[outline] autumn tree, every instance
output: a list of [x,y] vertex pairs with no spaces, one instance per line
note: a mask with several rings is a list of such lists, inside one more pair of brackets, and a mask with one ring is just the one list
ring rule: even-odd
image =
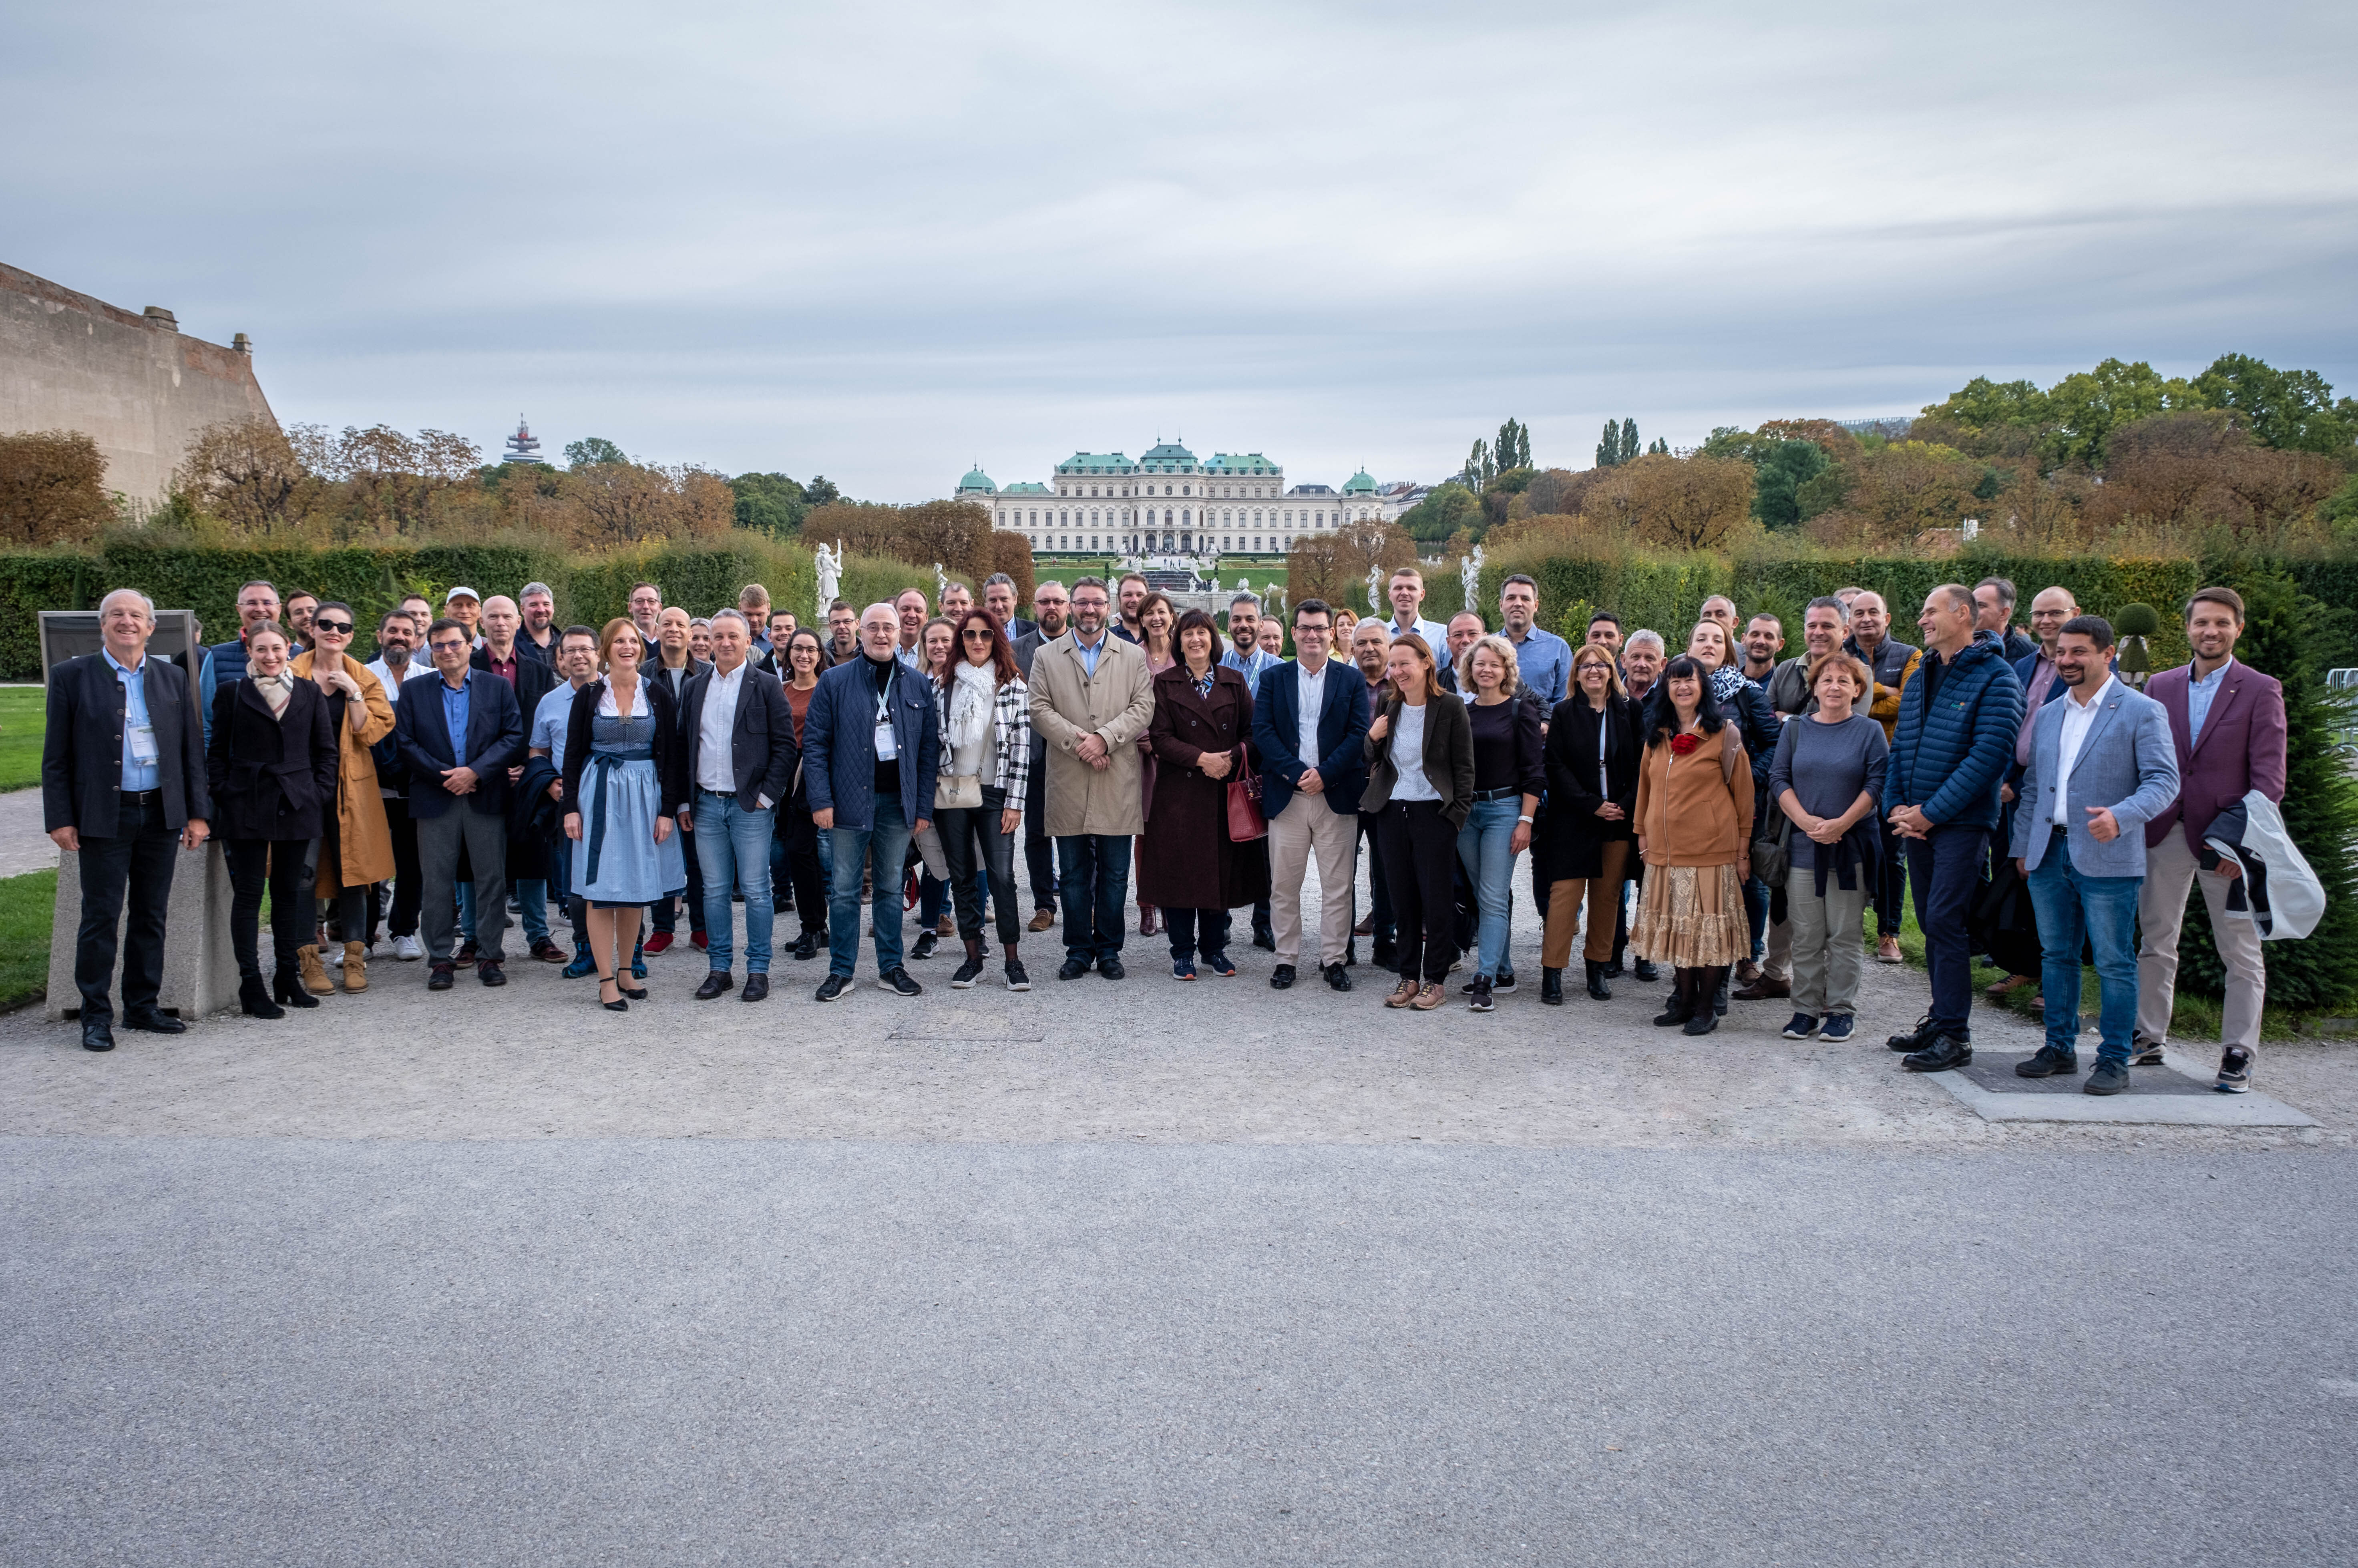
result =
[[575,538],[585,544],[634,544],[652,540],[721,536],[733,526],[735,498],[724,479],[715,473],[690,465],[659,466],[627,462],[593,464],[564,474],[557,496]]
[[456,487],[473,484],[481,463],[481,449],[456,433],[424,427],[415,437],[381,423],[365,428],[348,426],[335,434],[318,425],[297,425],[288,431],[289,442],[307,472],[323,485],[312,493],[310,513],[328,517],[343,534],[361,529],[382,534],[421,535],[444,522],[441,502]]
[[848,548],[858,553],[887,556],[916,565],[942,564],[946,571],[979,581],[997,568],[992,520],[989,509],[974,502],[940,500],[905,507],[870,503],[837,502],[813,510],[805,520],[804,534],[811,539],[842,540]]
[[[1912,440],[1888,443],[1843,466],[1842,503],[1811,520],[1807,532],[1819,542],[1849,547],[1875,548],[1909,543],[1929,529],[1958,527],[1964,517],[1982,510],[1974,492],[1984,474],[1983,465],[1951,448]],[[1797,504],[1811,490],[1813,480],[1796,490]]]
[[83,432],[61,430],[0,436],[0,537],[18,546],[52,544],[88,536],[113,515],[113,506],[103,484],[105,462],[93,439]]
[[214,514],[238,532],[263,536],[297,529],[308,510],[305,503],[317,486],[286,432],[268,417],[254,416],[205,426],[192,438],[172,477],[171,489],[186,496],[201,511]]
[[1365,585],[1370,568],[1379,568],[1386,575],[1400,567],[1417,564],[1416,543],[1400,524],[1369,520],[1348,524],[1332,533],[1315,532],[1299,535],[1287,557],[1289,602],[1297,604],[1311,597],[1343,605],[1363,613],[1367,611]]
[[1586,496],[1584,512],[1619,526],[1639,542],[1682,551],[1722,547],[1748,517],[1754,483],[1751,466],[1742,460],[1698,455],[1683,459],[1664,453],[1643,453],[1616,465],[1611,475]]

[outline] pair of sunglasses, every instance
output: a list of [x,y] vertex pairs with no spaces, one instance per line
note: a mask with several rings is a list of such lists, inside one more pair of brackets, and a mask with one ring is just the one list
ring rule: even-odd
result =
[[315,619],[312,624],[314,630],[332,634],[348,634],[354,631],[353,622]]

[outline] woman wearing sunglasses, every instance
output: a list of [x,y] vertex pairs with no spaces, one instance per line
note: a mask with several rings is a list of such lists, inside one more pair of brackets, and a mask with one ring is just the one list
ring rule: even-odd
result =
[[941,742],[935,818],[947,864],[957,927],[967,956],[951,980],[952,989],[970,989],[983,968],[982,908],[977,865],[987,870],[1010,990],[1031,989],[1016,947],[1022,931],[1011,863],[1031,759],[1030,695],[1005,634],[988,610],[968,610],[957,619],[956,649],[936,676],[936,704]]
[[[316,897],[337,901],[337,927],[342,938],[341,975],[347,993],[367,989],[365,935],[370,888],[395,874],[395,861],[372,747],[395,730],[395,712],[375,676],[348,653],[357,620],[350,606],[339,600],[319,604],[309,626],[311,647],[291,660],[290,674],[315,685],[326,704],[338,738],[339,755],[333,817],[324,818],[317,855]],[[300,967],[305,988],[316,994],[329,994],[332,989],[316,939],[302,949]]]

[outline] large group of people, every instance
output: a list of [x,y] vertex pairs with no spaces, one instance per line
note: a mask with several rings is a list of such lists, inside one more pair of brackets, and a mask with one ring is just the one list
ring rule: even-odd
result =
[[[1541,936],[1540,1004],[1563,1005],[1575,941],[1585,997],[1606,1001],[1621,977],[1668,986],[1657,1025],[1711,1033],[1734,1002],[1791,1001],[1785,1038],[1850,1040],[1866,962],[1898,963],[1904,896],[1922,933],[1931,1000],[1920,1023],[1888,1042],[1914,1072],[1970,1063],[1975,900],[1996,880],[2017,879],[2036,916],[2037,970],[1991,988],[2042,987],[2047,1043],[2018,1072],[2077,1075],[2082,949],[2092,954],[2103,1003],[2088,1093],[2115,1094],[2167,1046],[2184,904],[2201,887],[2228,979],[2219,1088],[2249,1087],[2266,977],[2254,923],[2226,917],[2237,863],[2204,848],[2205,829],[2253,791],[2280,800],[2285,784],[2283,691],[2233,655],[2244,614],[2232,589],[2204,588],[2184,608],[2191,661],[2136,690],[2113,671],[2113,629],[2055,587],[2035,595],[2026,636],[2003,579],[1934,588],[1904,643],[1882,595],[1853,588],[1809,602],[1790,656],[1782,622],[1714,595],[1682,635],[1595,611],[1577,647],[1541,626],[1538,584],[1508,577],[1497,611],[1425,620],[1420,572],[1391,574],[1387,620],[1303,598],[1282,614],[1239,591],[1222,623],[1130,577],[1041,581],[1023,617],[1010,578],[829,611],[807,628],[757,585],[701,617],[642,582],[605,625],[558,625],[549,587],[407,600],[378,620],[373,662],[354,658],[352,607],[252,582],[239,593],[240,631],[186,669],[146,655],[153,605],[126,589],[102,602],[103,651],[52,672],[43,782],[51,837],[80,854],[83,916],[75,966],[84,1044],[110,1049],[119,924],[124,1024],[177,1033],[156,1001],[174,848],[223,842],[243,1011],[265,1019],[364,989],[381,933],[435,988],[504,984],[512,905],[532,959],[563,965],[614,1011],[648,998],[646,957],[672,946],[683,911],[707,967],[694,996],[766,999],[774,959],[827,959],[819,1002],[856,983],[864,904],[877,985],[906,997],[924,989],[908,967],[957,940],[954,989],[978,985],[994,956],[1009,989],[1031,989],[1022,940],[1062,929],[1058,979],[1123,979],[1126,936],[1163,935],[1175,980],[1235,977],[1232,917],[1242,909],[1282,991],[1310,965],[1333,990],[1351,991],[1360,939],[1395,982],[1383,1005],[1429,1012],[1451,1001],[1487,1014],[1513,992],[1514,866],[1524,860]],[[257,949],[265,895],[274,946],[267,972]]]

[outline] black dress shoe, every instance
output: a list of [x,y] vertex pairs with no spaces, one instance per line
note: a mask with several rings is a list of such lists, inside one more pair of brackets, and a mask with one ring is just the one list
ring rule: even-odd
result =
[[1059,968],[1056,977],[1061,980],[1073,980],[1082,978],[1089,972],[1090,965],[1087,960],[1069,957]]
[[851,978],[830,973],[816,989],[815,1000],[821,1002],[827,1002],[838,999],[852,984]]
[[1929,1014],[1920,1019],[1913,1030],[1906,1033],[1888,1036],[1887,1043],[1888,1050],[1904,1054],[1920,1051],[1932,1043],[1939,1035]]
[[506,979],[502,964],[492,960],[482,960],[478,967],[478,977],[481,983],[488,987],[497,987],[505,985]]
[[1622,978],[1625,970],[1622,958],[1617,956],[1603,966],[1603,975],[1607,980]]
[[455,966],[448,961],[431,965],[428,985],[429,990],[449,990],[455,983]]
[[769,979],[766,973],[752,973],[747,977],[741,993],[741,1000],[747,1002],[756,1002],[766,999],[770,989]]
[[1106,955],[1098,959],[1097,967],[1101,976],[1109,980],[1120,980],[1126,977],[1126,969],[1120,957],[1114,955]]
[[1345,965],[1337,963],[1325,966],[1324,970],[1325,978],[1332,989],[1337,991],[1347,992],[1353,989],[1352,978]]
[[1253,932],[1252,945],[1262,949],[1273,952],[1277,949],[1272,928],[1265,925],[1256,925]]
[[2017,1076],[2028,1078],[2037,1078],[2053,1076],[2071,1076],[2078,1074],[2079,1066],[2076,1052],[2060,1050],[2051,1045],[2045,1045],[2033,1056],[2017,1064],[2015,1071]]
[[1289,964],[1279,964],[1272,971],[1270,981],[1271,989],[1290,989],[1294,983],[1296,977],[1295,966]]
[[1973,1059],[1973,1049],[1970,1042],[1942,1032],[1931,1039],[1925,1047],[1904,1057],[1902,1065],[1908,1071],[1922,1073],[1947,1071],[1969,1065]]
[[125,1027],[135,1030],[163,1034],[178,1034],[185,1033],[186,1026],[182,1020],[155,1010],[143,1010],[126,1012],[123,1020]]
[[805,933],[794,945],[790,951],[793,958],[798,961],[809,961],[817,956],[818,949],[818,941],[814,934]]
[[712,1000],[732,989],[733,979],[730,971],[722,969],[710,970],[694,993],[695,1000]]
[[903,997],[912,997],[922,994],[923,987],[907,974],[904,968],[897,967],[879,977],[878,988],[892,991]]
[[86,1051],[105,1052],[114,1050],[115,1046],[109,1020],[102,1018],[84,1018],[81,1022],[81,1044]]

